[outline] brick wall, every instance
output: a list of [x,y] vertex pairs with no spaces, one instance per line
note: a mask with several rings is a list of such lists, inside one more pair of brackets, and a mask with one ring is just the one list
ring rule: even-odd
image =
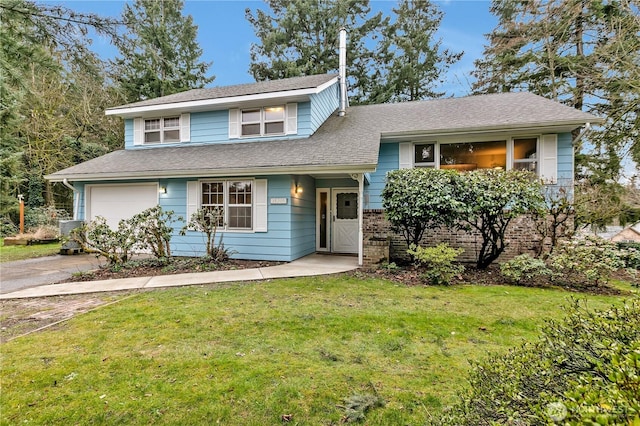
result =
[[[402,236],[391,231],[389,222],[384,218],[384,209],[365,210],[363,218],[364,246],[364,266],[374,266],[385,261],[401,261],[406,259],[407,244]],[[504,261],[523,253],[536,255],[542,246],[549,246],[549,239],[543,237],[536,228],[535,223],[529,216],[522,216],[512,220],[507,229],[505,242],[506,248],[499,258],[498,262]],[[475,262],[481,246],[482,238],[478,232],[467,232],[444,228],[439,228],[434,230],[427,230],[421,242],[425,246],[434,246],[440,243],[444,242],[455,248],[462,248],[466,250],[459,256],[459,260],[466,262]],[[567,227],[571,230],[571,224]]]

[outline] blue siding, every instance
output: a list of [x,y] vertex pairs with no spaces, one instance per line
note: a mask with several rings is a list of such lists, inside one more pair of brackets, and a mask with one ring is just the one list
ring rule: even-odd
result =
[[370,174],[370,182],[369,186],[365,188],[365,208],[370,209],[382,209],[382,200],[381,193],[385,185],[386,172],[399,169],[399,148],[398,143],[383,143],[380,147],[378,165],[375,172]]
[[558,163],[558,184],[564,186],[572,187],[574,178],[574,154],[572,144],[571,146],[572,137],[571,133],[562,133],[558,135],[558,155],[557,159]]
[[133,148],[134,147],[133,140],[133,119],[125,119],[124,122],[124,133],[125,149]]
[[311,122],[311,102],[299,102],[297,109],[298,119],[297,128],[298,132],[298,136],[310,136],[313,132]]
[[310,134],[314,133],[326,120],[330,116],[334,113],[339,106],[339,86],[337,82],[330,86],[318,94],[311,95],[311,130]]
[[316,245],[315,240],[316,236],[315,227],[315,184],[313,178],[306,176],[300,176],[296,178],[297,183],[304,189],[301,194],[293,194],[291,201],[291,225],[292,229],[291,238],[291,250],[292,258],[298,258],[315,252]]
[[[315,251],[315,184],[312,178],[303,176],[299,177],[286,176],[255,177],[268,179],[268,207],[268,232],[219,232],[218,241],[221,236],[225,246],[235,252],[232,258],[283,261],[290,261]],[[205,242],[203,234],[189,231],[183,236],[179,235],[186,219],[187,179],[160,179],[158,184],[167,188],[167,193],[160,195],[159,202],[163,209],[174,211],[176,219],[172,225],[174,229],[171,246],[173,256],[196,256],[203,255],[205,251]],[[79,219],[85,219],[84,186],[89,182],[77,182],[73,184],[80,192]],[[122,181],[96,182],[93,184],[102,184],[146,182],[139,180]],[[287,204],[270,204],[271,198],[287,198]],[[294,186],[298,181],[304,190],[302,194],[294,194]]]

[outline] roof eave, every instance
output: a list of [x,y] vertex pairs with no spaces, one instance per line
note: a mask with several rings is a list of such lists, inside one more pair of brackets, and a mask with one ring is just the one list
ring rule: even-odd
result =
[[269,100],[280,100],[284,99],[299,100],[307,99],[311,95],[317,94],[339,81],[337,76],[328,81],[315,87],[302,89],[246,95],[191,101],[175,102],[153,105],[130,107],[125,106],[109,108],[105,110],[105,115],[111,115],[129,118],[146,114],[170,110],[174,112],[188,112],[188,111],[235,106],[244,103]]
[[53,182],[61,182],[66,179],[70,181],[108,181],[115,180],[148,179],[189,178],[216,177],[243,176],[299,174],[371,173],[376,170],[377,163],[361,163],[363,164],[323,166],[319,165],[265,167],[243,168],[208,169],[164,171],[154,171],[99,173],[86,174],[82,173],[56,173],[44,176],[46,180]]
[[602,124],[604,120],[594,116],[592,120],[577,120],[561,121],[517,124],[506,124],[498,126],[486,126],[448,129],[448,128],[421,130],[416,130],[404,132],[385,132],[381,133],[381,138],[394,141],[419,136],[444,136],[503,132],[550,132],[548,133],[571,131],[588,123],[595,124]]

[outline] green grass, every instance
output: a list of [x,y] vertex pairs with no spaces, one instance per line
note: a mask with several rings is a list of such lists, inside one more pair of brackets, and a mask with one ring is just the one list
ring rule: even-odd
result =
[[[270,281],[258,283],[177,288],[147,292],[72,319],[56,328],[17,339],[2,345],[0,424],[185,424],[273,425],[282,423],[281,415],[292,415],[291,424],[312,425],[340,424],[345,399],[358,395],[378,395],[387,402],[384,407],[372,409],[367,415],[367,425],[422,424],[429,416],[456,401],[456,394],[463,386],[471,362],[535,338],[544,319],[561,317],[561,306],[571,295],[559,290],[496,286],[406,287],[378,279],[338,276]],[[588,296],[590,307],[604,307],[616,302],[621,298]]]
[[26,245],[4,246],[4,239],[0,239],[0,262],[6,262],[40,257],[53,255],[59,253],[61,245],[59,242],[46,244],[39,244],[27,246]]

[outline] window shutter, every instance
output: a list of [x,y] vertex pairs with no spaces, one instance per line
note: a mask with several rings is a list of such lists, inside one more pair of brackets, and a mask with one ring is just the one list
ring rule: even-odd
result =
[[197,211],[199,202],[198,203],[199,195],[199,181],[187,181],[187,204],[186,209],[187,217],[185,218],[187,223],[189,222],[193,214]]
[[253,227],[255,232],[267,232],[268,222],[267,213],[268,215],[267,202],[267,179],[256,179],[254,182],[254,206]]
[[190,140],[190,113],[183,113],[180,117],[180,142],[189,142]]
[[412,168],[413,144],[409,142],[407,143],[399,143],[399,168],[401,169],[408,168]]
[[540,177],[544,184],[553,184],[557,183],[557,134],[549,134],[545,135],[542,135],[540,143]]
[[297,103],[291,103],[286,105],[286,134],[297,134]]
[[240,113],[239,109],[229,109],[229,138],[239,138],[240,134],[239,128],[240,126]]
[[134,118],[133,125],[133,141],[134,145],[142,145],[144,142],[144,122],[143,118]]

